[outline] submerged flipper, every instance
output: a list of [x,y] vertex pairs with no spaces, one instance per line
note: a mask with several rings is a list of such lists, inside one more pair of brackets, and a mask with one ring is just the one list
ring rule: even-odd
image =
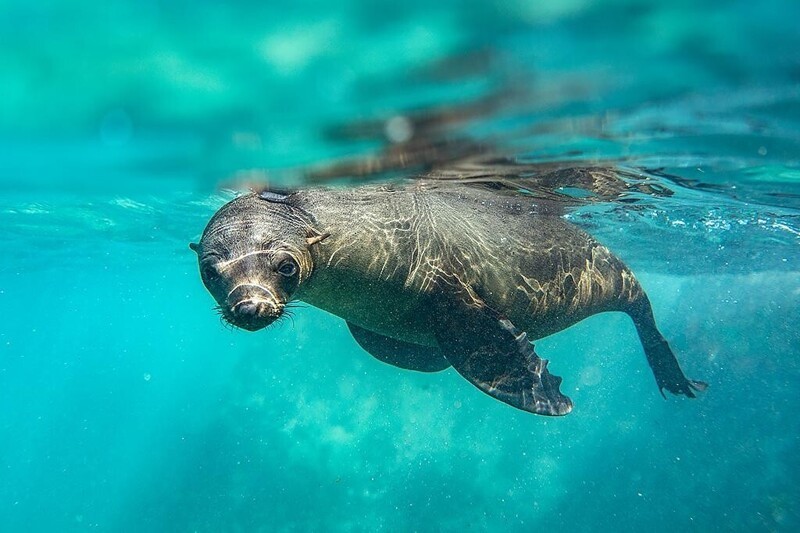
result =
[[681,394],[691,398],[697,397],[695,393],[704,391],[708,386],[706,382],[688,379],[682,371],[674,354],[666,341],[657,328],[649,300],[646,296],[642,295],[626,312],[631,316],[635,325],[648,362],[652,370],[662,396],[664,389],[676,395]]
[[450,362],[444,358],[440,350],[436,348],[408,343],[381,335],[359,327],[347,321],[348,326],[353,337],[360,346],[374,357],[384,362],[401,368],[423,372],[436,372],[451,367]]
[[439,314],[447,318],[438,320],[435,329],[436,338],[444,355],[461,375],[487,394],[516,408],[541,415],[558,416],[567,414],[573,409],[572,401],[558,390],[563,378],[550,374],[547,368],[548,361],[537,356],[525,332],[521,332],[507,319],[497,316],[486,308],[476,309],[459,302],[457,311],[448,306],[447,311]]

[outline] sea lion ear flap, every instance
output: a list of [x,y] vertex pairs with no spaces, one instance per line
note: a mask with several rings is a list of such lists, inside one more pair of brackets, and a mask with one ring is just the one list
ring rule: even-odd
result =
[[190,243],[189,244],[189,248],[196,253],[199,253],[199,244],[197,243],[192,242]]
[[320,234],[315,232],[314,234],[310,235],[306,238],[306,242],[308,246],[311,246],[319,243],[330,237],[330,233],[324,233]]

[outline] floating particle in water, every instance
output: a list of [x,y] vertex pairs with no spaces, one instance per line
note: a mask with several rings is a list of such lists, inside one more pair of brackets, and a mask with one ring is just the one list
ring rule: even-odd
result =
[[143,378],[146,382],[148,382],[150,381],[152,376],[151,375],[150,373],[144,373]]
[[581,372],[580,381],[582,385],[590,386],[594,386],[600,383],[602,379],[602,372],[600,368],[596,366],[591,366],[586,368]]
[[388,120],[385,125],[384,130],[386,137],[394,144],[406,142],[411,139],[413,132],[413,125],[409,119],[403,116],[399,115]]

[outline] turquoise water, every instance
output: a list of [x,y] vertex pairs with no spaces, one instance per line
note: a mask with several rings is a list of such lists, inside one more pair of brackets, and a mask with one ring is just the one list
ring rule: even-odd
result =
[[[291,8],[263,3],[159,2],[24,2],[0,1],[0,242],[6,255],[0,269],[0,528],[4,531],[261,531],[286,530],[403,531],[798,530],[800,526],[800,334],[800,36],[798,3],[586,1],[403,2],[295,2]],[[188,249],[217,207],[254,182],[298,187],[311,178],[303,169],[328,161],[376,155],[388,145],[382,126],[392,117],[441,117],[448,112],[462,118],[436,127],[431,137],[467,147],[496,149],[526,162],[611,163],[640,173],[670,193],[578,204],[567,216],[611,247],[636,272],[653,302],[656,318],[689,375],[710,382],[709,391],[695,401],[659,396],[628,318],[612,314],[596,316],[536,344],[577,406],[568,417],[552,419],[519,412],[482,394],[451,370],[429,376],[386,366],[359,349],[340,320],[308,306],[274,328],[253,334],[222,326],[199,279],[195,256]]]

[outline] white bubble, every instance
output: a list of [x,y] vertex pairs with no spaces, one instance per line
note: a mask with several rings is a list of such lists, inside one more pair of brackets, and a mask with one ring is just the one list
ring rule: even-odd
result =
[[400,115],[393,117],[386,122],[384,129],[386,137],[393,143],[402,143],[407,141],[413,136],[413,125],[409,119],[403,116]]

